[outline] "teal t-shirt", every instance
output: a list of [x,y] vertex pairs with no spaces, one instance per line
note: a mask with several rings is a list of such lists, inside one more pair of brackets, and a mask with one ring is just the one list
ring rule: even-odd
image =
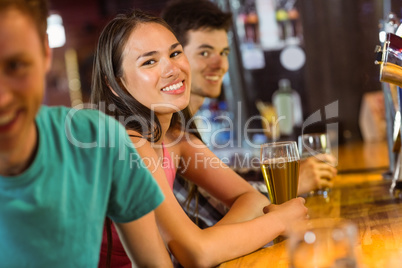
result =
[[29,168],[20,175],[12,177],[0,177],[0,267],[97,267],[105,217],[109,215],[115,222],[128,222],[137,219],[155,209],[163,201],[163,196],[157,184],[130,142],[125,130],[118,122],[100,112],[92,110],[76,110],[63,107],[50,108],[43,105],[36,119],[39,136],[38,147],[35,158]]

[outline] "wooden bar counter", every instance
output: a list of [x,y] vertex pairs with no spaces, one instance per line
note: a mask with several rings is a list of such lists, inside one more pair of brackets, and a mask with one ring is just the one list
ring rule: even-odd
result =
[[[339,148],[339,162],[338,169],[339,173],[334,182],[334,186],[326,197],[322,196],[311,196],[306,198],[306,205],[309,209],[309,218],[332,218],[339,217],[348,219],[357,224],[359,230],[358,241],[355,249],[359,268],[385,268],[402,267],[402,198],[397,198],[389,192],[391,179],[384,179],[383,174],[388,169],[388,156],[386,143],[368,144],[361,143]],[[219,268],[246,267],[288,267],[286,241],[264,248],[245,256],[221,264]]]

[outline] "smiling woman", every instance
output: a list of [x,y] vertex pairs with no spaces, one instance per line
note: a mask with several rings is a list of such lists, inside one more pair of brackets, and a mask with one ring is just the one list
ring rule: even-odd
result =
[[[188,114],[186,107],[189,101],[190,88],[190,68],[181,46],[170,30],[169,26],[162,20],[138,12],[133,14],[132,18],[125,15],[119,15],[106,26],[99,40],[98,47],[95,57],[95,68],[92,86],[92,102],[96,104],[103,102],[108,105],[112,104],[113,109],[106,109],[105,113],[120,118],[127,129],[133,130],[146,135],[148,140],[159,140],[161,131],[160,117],[154,117],[153,110],[157,113],[167,113],[166,124],[170,124],[171,117],[173,117],[173,126],[179,117],[174,113],[183,110]],[[123,35],[122,40],[116,44],[107,33],[107,31],[113,33],[113,37],[119,33]],[[170,88],[180,83],[184,84],[178,89],[170,93]],[[168,45],[164,45],[159,39],[166,39]],[[142,34],[150,38],[137,38]],[[118,105],[122,100],[125,105]],[[119,32],[124,31],[124,35]],[[132,119],[127,122],[127,118]],[[115,54],[120,55],[116,58]],[[149,40],[153,40],[150,44]]]
[[[169,250],[182,265],[188,267],[210,267],[232,258],[246,254],[259,248],[287,230],[288,223],[305,217],[306,211],[303,199],[297,198],[278,206],[271,205],[269,214],[263,214],[263,207],[269,204],[267,198],[254,189],[251,185],[220,161],[202,142],[191,118],[188,109],[191,80],[190,66],[182,47],[168,25],[161,18],[136,10],[131,13],[118,15],[105,28],[100,36],[95,57],[95,65],[92,88],[92,101],[101,109],[105,107],[105,112],[117,118],[126,128],[137,151],[148,164],[149,169],[165,195],[165,201],[159,206],[155,215],[160,232]],[[172,187],[176,171],[204,189],[230,208],[228,214],[213,227],[201,230],[187,216],[173,194]],[[110,231],[107,227],[104,233],[100,266],[108,262],[111,255],[111,266],[116,267],[132,267],[126,255],[112,224]],[[209,73],[206,77],[213,82],[218,74]],[[108,233],[112,235],[113,248],[107,238]],[[213,58],[219,58],[212,53]]]
[[[127,43],[123,50],[122,71],[122,75],[118,77],[131,96],[149,109],[153,110],[157,115],[165,113],[171,113],[182,110],[188,105],[190,93],[189,87],[191,83],[189,75],[190,69],[187,59],[184,55],[181,47],[174,35],[163,26],[157,23],[145,23],[136,26],[132,35],[128,38]],[[150,83],[156,88],[152,89],[148,86]],[[138,90],[138,88],[148,88],[150,90]],[[149,38],[138,38],[138,36],[146,36]],[[166,45],[159,40],[166,40]],[[179,84],[183,85],[174,90]],[[155,40],[150,43],[149,40]]]

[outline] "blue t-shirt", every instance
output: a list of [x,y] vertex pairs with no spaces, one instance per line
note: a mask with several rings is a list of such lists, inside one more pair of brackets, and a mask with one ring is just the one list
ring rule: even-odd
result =
[[104,221],[106,216],[117,222],[127,222],[135,220],[155,209],[163,200],[163,196],[157,184],[130,142],[125,130],[117,121],[97,111],[91,110],[76,110],[63,107],[51,108],[43,106],[36,119],[38,133],[38,146],[35,158],[29,168],[20,175],[12,177],[0,177],[0,266],[5,267],[97,267]]

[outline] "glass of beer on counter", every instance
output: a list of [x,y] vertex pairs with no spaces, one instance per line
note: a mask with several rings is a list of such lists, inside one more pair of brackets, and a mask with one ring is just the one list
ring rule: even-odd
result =
[[267,186],[270,201],[274,204],[281,204],[293,198],[297,197],[299,170],[299,163],[300,159],[296,142],[292,141],[287,141],[283,142],[278,142],[263,144],[261,147],[261,157],[260,161],[262,173]]

